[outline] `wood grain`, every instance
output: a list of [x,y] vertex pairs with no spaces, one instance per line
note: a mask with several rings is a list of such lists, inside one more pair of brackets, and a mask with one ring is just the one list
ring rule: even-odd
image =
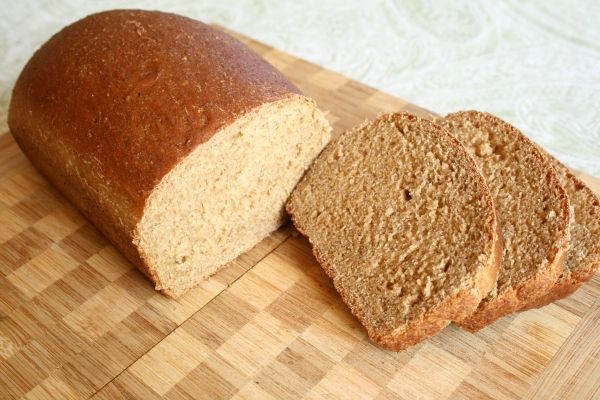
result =
[[[570,297],[544,308],[506,317],[475,335],[451,326],[427,342],[401,353],[392,353],[371,345],[364,331],[342,303],[311,254],[309,243],[287,225],[183,298],[173,301],[153,291],[152,285],[119,254],[55,189],[48,185],[23,156],[9,134],[0,135],[0,398],[169,398],[275,398],[481,398],[508,399],[527,398],[598,398],[600,377],[600,279],[599,275]],[[292,79],[308,95],[314,97],[326,112],[337,133],[386,111],[406,110],[425,116],[428,111],[257,42],[238,36]],[[598,194],[600,180],[581,176]]]

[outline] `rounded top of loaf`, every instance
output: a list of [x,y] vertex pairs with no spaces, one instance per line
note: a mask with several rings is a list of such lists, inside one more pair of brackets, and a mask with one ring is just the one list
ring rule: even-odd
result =
[[141,212],[146,198],[158,182],[179,161],[225,126],[257,106],[299,93],[298,89],[277,70],[245,45],[226,34],[198,21],[178,15],[153,11],[129,10],[114,10],[91,15],[68,26],[56,34],[35,53],[22,72],[14,89],[9,114],[9,126],[17,141],[21,135],[49,135],[77,152],[82,162],[92,165],[105,181],[118,186],[127,193],[137,211]]

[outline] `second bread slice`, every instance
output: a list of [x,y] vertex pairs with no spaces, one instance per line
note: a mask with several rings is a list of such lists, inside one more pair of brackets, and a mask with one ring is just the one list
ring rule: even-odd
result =
[[383,115],[374,121],[347,132],[326,147],[293,192],[286,206],[295,225],[312,242],[314,254],[351,310],[365,327],[371,340],[389,349],[401,350],[437,333],[451,321],[465,317],[474,311],[482,298],[488,293],[496,281],[500,248],[492,197],[474,162],[457,140],[436,124],[406,113]]
[[468,111],[451,114],[437,121],[457,137],[478,163],[492,193],[504,241],[504,251],[496,286],[482,302],[475,313],[467,318],[457,321],[460,325],[470,331],[476,331],[503,316],[536,303],[539,298],[549,292],[562,272],[563,259],[569,245],[569,203],[566,193],[549,161],[536,145],[516,129],[503,121],[487,113]]
[[571,240],[569,249],[565,258],[563,272],[551,290],[533,303],[527,305],[524,309],[543,306],[549,303],[565,297],[573,293],[583,284],[592,278],[595,272],[600,266],[600,217],[600,202],[596,195],[564,165],[549,154],[545,153],[553,164],[561,182],[567,192],[572,209],[571,232]]

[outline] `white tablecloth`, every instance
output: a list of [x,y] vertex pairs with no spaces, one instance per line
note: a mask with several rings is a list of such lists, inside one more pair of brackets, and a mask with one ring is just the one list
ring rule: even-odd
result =
[[0,0],[0,132],[6,131],[6,113],[12,87],[21,69],[36,48],[63,26],[93,12],[114,8],[145,8],[175,12],[208,22],[215,22],[428,108],[441,113],[470,108],[488,111],[509,120],[570,166],[600,177],[600,2],[595,0],[475,1],[460,0],[428,1],[350,1],[346,0],[278,1],[193,0],[157,1]]

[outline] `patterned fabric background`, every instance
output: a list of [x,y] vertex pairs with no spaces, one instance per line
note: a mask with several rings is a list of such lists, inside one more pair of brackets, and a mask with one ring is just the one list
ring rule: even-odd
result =
[[20,70],[36,48],[62,27],[92,12],[115,8],[144,8],[175,12],[208,22],[218,23],[440,113],[470,108],[489,111],[509,120],[570,166],[596,176],[600,175],[600,2],[594,0],[476,1],[459,0],[385,1],[314,0],[306,1],[229,0],[207,1],[186,0],[158,1],[2,0],[0,11],[0,132],[6,131],[6,114],[12,88]]

